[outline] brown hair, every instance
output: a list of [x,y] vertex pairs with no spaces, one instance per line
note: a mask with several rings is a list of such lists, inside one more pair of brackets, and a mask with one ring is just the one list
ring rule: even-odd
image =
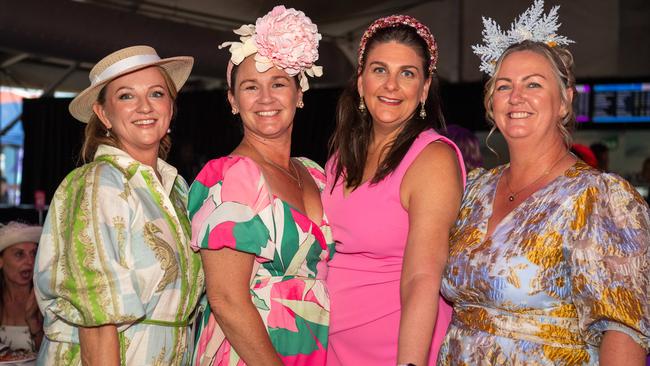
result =
[[572,144],[572,133],[575,126],[575,113],[573,109],[572,100],[569,99],[567,89],[572,89],[575,96],[575,80],[573,56],[567,49],[558,46],[551,47],[544,43],[527,40],[513,45],[506,49],[497,61],[494,73],[485,85],[484,96],[484,106],[486,110],[486,117],[492,126],[490,135],[495,131],[496,127],[492,110],[493,96],[495,90],[496,78],[504,59],[510,54],[521,51],[531,51],[544,57],[549,61],[560,90],[561,98],[567,109],[567,113],[558,123],[558,127],[563,137],[565,145],[570,148]]
[[[372,138],[372,118],[369,113],[359,111],[358,107],[360,100],[357,85],[357,74],[349,82],[338,101],[336,119],[336,129],[330,140],[329,149],[330,156],[336,155],[335,175],[334,186],[340,178],[344,177],[346,186],[355,189],[362,183],[369,145]],[[425,105],[428,117],[423,119],[416,117],[416,110],[393,141],[383,148],[388,150],[371,180],[371,184],[377,184],[396,169],[415,139],[422,131],[432,128],[444,128],[444,118],[442,114],[438,92],[439,86],[437,76],[434,71],[431,75],[425,75],[431,78],[431,83]],[[420,56],[424,72],[429,70],[430,57],[427,44],[417,33],[414,28],[404,25],[378,30],[368,41],[363,59],[362,73],[366,66],[367,54],[378,45],[391,42],[396,42],[410,47]]]
[[[119,141],[115,134],[106,135],[107,130],[96,114],[93,114],[86,125],[84,133],[84,139],[80,154],[83,163],[87,163],[92,161],[97,150],[98,146],[102,144],[118,148],[120,147]],[[178,92],[173,81],[165,70],[159,66],[154,66],[160,71],[164,79],[172,100],[173,108],[172,121],[176,114],[176,100]],[[159,158],[166,159],[171,147],[171,137],[167,134],[161,139],[158,154]],[[106,89],[107,83],[100,91],[97,98],[97,102],[103,106],[106,101]]]

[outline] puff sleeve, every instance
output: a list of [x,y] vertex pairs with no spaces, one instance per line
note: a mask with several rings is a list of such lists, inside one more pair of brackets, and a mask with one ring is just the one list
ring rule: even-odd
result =
[[269,191],[259,168],[251,159],[239,156],[229,156],[209,161],[203,168],[190,188],[188,208],[192,229],[191,245],[194,250],[203,249],[215,250],[229,248],[256,255],[260,261],[272,261],[275,253],[274,234],[273,205]]
[[571,267],[573,297],[578,314],[581,331],[586,341],[599,347],[604,331],[617,330],[628,335],[648,351],[650,347],[650,299],[649,295],[650,275],[649,251],[650,239],[650,223],[648,206],[629,183],[619,177],[609,174],[601,174],[594,178],[600,181],[586,189],[575,203],[576,216],[571,223],[576,233],[575,239],[569,249],[569,259]]
[[128,198],[126,181],[122,172],[108,164],[94,162],[77,169],[68,175],[57,190],[51,204],[39,245],[34,276],[36,294],[41,311],[47,314],[45,328],[48,337],[59,341],[78,342],[77,329],[68,325],[72,324],[84,327],[116,324],[121,331],[145,315],[144,306],[139,296],[138,283],[134,273],[125,259],[125,252],[130,250],[131,231],[130,224],[133,213],[133,205]]

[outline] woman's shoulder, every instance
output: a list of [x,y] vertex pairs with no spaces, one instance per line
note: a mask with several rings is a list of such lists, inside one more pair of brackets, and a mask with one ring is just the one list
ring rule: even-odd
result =
[[574,166],[566,175],[575,178],[580,185],[581,191],[590,191],[602,201],[615,202],[625,202],[636,203],[647,208],[647,204],[643,198],[633,186],[626,180],[617,174],[608,172],[603,172],[589,166],[582,161],[578,161]]
[[84,186],[90,184],[95,184],[113,186],[121,186],[125,185],[128,178],[128,172],[106,161],[100,160],[95,160],[74,169],[67,175],[62,183],[62,186],[73,184],[77,186]]
[[112,197],[119,196],[125,198],[131,196],[123,192],[129,192],[128,179],[123,170],[113,165],[109,162],[96,160],[83,165],[73,170],[65,177],[56,190],[52,198],[51,205],[65,207],[79,206],[85,200],[96,200],[100,199],[116,203],[119,201],[111,201]]
[[195,183],[199,183],[204,186],[209,187],[222,183],[226,180],[251,180],[258,181],[262,176],[260,167],[253,159],[245,156],[237,155],[229,155],[208,161],[201,170],[195,179]]
[[224,202],[229,201],[238,202],[254,208],[257,212],[270,204],[270,194],[260,168],[254,160],[248,157],[237,155],[231,155],[208,161],[194,181],[189,191],[188,209],[192,216],[204,203],[209,196],[216,202]]
[[295,159],[301,163],[307,170],[316,182],[320,185],[325,183],[325,173],[323,168],[319,164],[312,160],[308,158],[304,157],[296,157]]
[[484,189],[493,186],[497,182],[499,177],[506,165],[501,165],[490,169],[488,169],[481,167],[476,168],[467,173],[466,193]]
[[461,153],[456,144],[451,140],[432,129],[427,129],[420,133],[411,146],[412,154],[419,156],[421,150],[426,150],[432,153],[431,157],[435,159],[440,158],[444,158],[454,162],[459,168],[463,179],[463,183],[466,184],[466,172]]
[[[402,169],[404,170],[408,169],[415,160],[425,161],[430,160],[434,160],[442,156],[452,159],[456,157],[451,154],[454,154],[454,143],[446,144],[445,138],[432,129],[428,129],[419,133],[402,159],[400,164]],[[432,142],[439,142],[443,142],[439,144],[432,144]]]

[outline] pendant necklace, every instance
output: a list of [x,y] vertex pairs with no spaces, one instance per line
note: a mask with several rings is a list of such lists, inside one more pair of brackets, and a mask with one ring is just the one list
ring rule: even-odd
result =
[[515,192],[514,193],[510,185],[510,179],[508,174],[506,177],[506,186],[509,192],[508,201],[513,202],[518,195],[526,189],[538,182],[549,174],[559,163],[561,161],[570,153],[568,152],[564,154],[558,159],[554,162],[552,166],[548,169],[540,176],[536,179],[522,188]]
[[265,162],[271,165],[279,170],[297,183],[299,189],[302,190],[303,185],[302,182],[302,178],[291,156],[289,159],[289,165],[293,171],[293,173],[289,170],[269,159],[268,159],[262,154],[252,145],[245,141],[244,143],[253,149],[257,155],[261,157]]

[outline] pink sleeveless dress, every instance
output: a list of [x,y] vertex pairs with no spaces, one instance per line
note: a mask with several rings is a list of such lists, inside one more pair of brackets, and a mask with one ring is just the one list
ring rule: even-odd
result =
[[[336,252],[330,262],[327,283],[331,301],[330,332],[328,348],[327,365],[353,365],[394,366],[397,361],[398,338],[400,317],[400,277],[408,230],[408,212],[401,206],[399,190],[404,174],[423,148],[435,141],[444,141],[456,150],[464,184],[465,174],[461,153],[453,142],[431,130],[425,130],[418,136],[396,170],[378,184],[372,185],[364,183],[345,198],[341,179],[330,194],[334,180],[332,159],[328,163],[326,169],[326,186],[322,193],[323,206],[330,223],[335,244]],[[441,298],[438,309],[438,315],[433,337],[428,365],[434,365],[441,344],[451,317],[451,307]]]

